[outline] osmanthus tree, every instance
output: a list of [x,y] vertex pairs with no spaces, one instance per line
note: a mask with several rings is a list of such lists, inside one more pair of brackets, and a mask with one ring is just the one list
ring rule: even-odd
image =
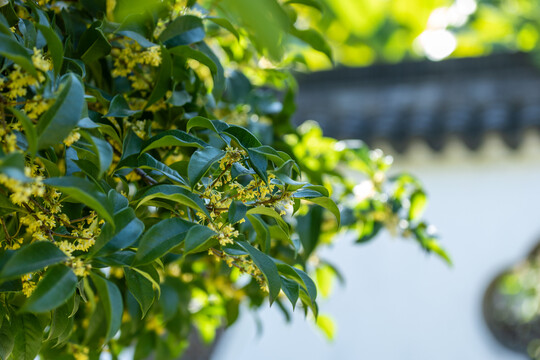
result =
[[[409,175],[387,178],[388,158],[361,145],[324,138],[317,127],[306,123],[297,131],[288,122],[294,110],[295,81],[286,70],[297,58],[285,48],[297,49],[303,42],[330,55],[322,37],[312,30],[296,28],[296,6],[309,6],[313,1],[214,1],[197,4],[193,1],[34,1],[2,0],[0,4],[0,297],[0,359],[89,359],[98,359],[104,351],[116,358],[127,346],[134,349],[134,358],[172,359],[183,353],[193,330],[210,342],[217,328],[235,323],[241,302],[259,308],[267,298],[288,313],[284,300],[317,316],[317,286],[310,275],[335,268],[314,255],[319,246],[330,241],[340,228],[357,232],[359,243],[368,240],[384,227],[416,240],[424,249],[446,256],[420,217],[426,197],[419,183]],[[364,175],[361,185],[344,175],[354,170]]]

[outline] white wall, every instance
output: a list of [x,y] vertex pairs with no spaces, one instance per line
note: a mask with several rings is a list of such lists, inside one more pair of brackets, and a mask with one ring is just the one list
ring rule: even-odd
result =
[[324,256],[339,266],[348,281],[344,288],[337,287],[330,299],[320,301],[321,313],[332,314],[338,326],[337,339],[331,344],[298,311],[292,324],[286,324],[278,309],[267,309],[259,314],[264,327],[262,337],[257,337],[253,314],[245,310],[240,321],[226,333],[212,360],[283,359],[343,360],[352,359],[390,359],[419,360],[492,359],[517,360],[525,357],[506,350],[493,340],[481,318],[481,301],[485,288],[499,271],[523,258],[540,236],[540,147],[537,134],[528,133],[521,149],[516,153],[505,150],[497,136],[490,136],[480,152],[471,153],[456,141],[451,141],[443,155],[434,155],[421,144],[416,144],[405,157],[395,159],[395,169],[406,169],[421,178],[431,199],[426,214],[427,219],[438,227],[443,243],[453,257],[454,267],[450,268],[437,258],[425,254],[413,242],[381,236],[369,244],[358,246],[343,238],[331,249],[324,251]]

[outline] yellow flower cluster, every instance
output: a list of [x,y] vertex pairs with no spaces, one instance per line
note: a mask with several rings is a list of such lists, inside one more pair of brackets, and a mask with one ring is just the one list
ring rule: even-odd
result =
[[49,99],[43,99],[41,95],[37,94],[31,99],[26,101],[24,106],[24,110],[27,115],[30,119],[36,119],[43,113],[49,109],[53,101]]
[[[85,276],[91,267],[72,254],[76,251],[88,252],[95,242],[101,231],[100,226],[104,221],[99,219],[94,211],[83,218],[71,221],[67,215],[62,212],[62,206],[60,202],[61,193],[54,189],[46,187],[42,182],[44,169],[37,162],[25,167],[25,175],[33,181],[23,182],[9,177],[4,174],[0,174],[0,184],[11,193],[9,199],[14,204],[24,207],[26,214],[20,216],[19,221],[26,233],[25,237],[17,237],[19,229],[15,235],[10,235],[4,225],[6,237],[1,246],[7,249],[18,249],[27,237],[34,241],[51,241],[70,258],[67,264],[73,268],[75,274],[79,276]],[[30,294],[33,284],[32,277],[29,273],[23,280],[23,292]],[[63,232],[56,232],[59,226],[71,230],[70,235]],[[56,238],[63,238],[57,241]]]
[[16,151],[17,147],[16,142],[17,142],[17,138],[15,134],[11,130],[14,128],[10,126],[6,126],[8,127],[0,127],[0,142],[2,149],[5,153],[10,153]]
[[33,182],[22,182],[19,180],[11,178],[4,174],[0,174],[0,184],[6,187],[11,192],[10,199],[15,205],[21,205],[24,203],[28,202],[31,196],[42,197],[45,193],[45,187],[42,182],[43,178],[41,175],[36,175],[34,171],[31,167],[25,167],[25,175],[28,177],[33,177]]
[[133,88],[137,90],[149,90],[152,83],[152,78],[148,71],[141,71],[140,65],[146,65],[154,67],[158,67],[161,63],[161,50],[159,46],[155,46],[144,49],[135,41],[125,40],[121,42],[124,48],[118,49],[119,48],[113,49],[112,54],[115,58],[114,63],[114,68],[111,74],[115,77],[127,77],[131,82]]
[[262,290],[267,292],[268,291],[264,277],[261,271],[253,262],[253,261],[245,256],[236,256],[230,255],[222,251],[213,248],[209,248],[208,254],[214,256],[219,260],[224,261],[228,266],[232,268],[233,266],[238,269],[242,273],[247,274],[253,277],[259,284]]
[[79,140],[81,136],[77,128],[73,130],[72,130],[66,139],[63,140],[63,142],[65,145],[65,146],[69,147],[74,143]]
[[226,148],[226,153],[224,157],[219,161],[219,165],[221,170],[225,170],[228,167],[235,163],[240,161],[247,156],[246,152],[242,149],[236,148],[234,148],[229,145]]
[[218,223],[215,225],[211,223],[207,225],[211,230],[215,231],[218,235],[217,236],[220,245],[225,246],[228,244],[233,244],[233,239],[239,235],[239,231],[235,230],[232,224],[223,225],[223,223]]
[[69,349],[75,360],[88,360],[89,358],[89,348],[85,346],[78,345],[73,343],[68,343]]
[[145,126],[145,121],[143,120],[138,120],[134,122],[131,127],[132,129],[139,137],[144,139],[146,135]]
[[26,274],[21,277],[22,286],[22,290],[23,294],[27,297],[30,297],[36,287],[36,282],[32,274]]
[[[4,83],[0,84],[0,91],[6,86],[8,91],[5,95],[9,100],[14,100],[18,97],[23,97],[27,95],[28,87],[38,85],[45,81],[45,76],[40,72],[38,72],[38,77],[36,78],[25,71],[19,65],[15,64],[13,70],[9,72],[8,81]],[[39,70],[45,73],[53,68],[49,60],[44,57],[41,50],[34,48],[34,52],[32,58],[33,65]]]

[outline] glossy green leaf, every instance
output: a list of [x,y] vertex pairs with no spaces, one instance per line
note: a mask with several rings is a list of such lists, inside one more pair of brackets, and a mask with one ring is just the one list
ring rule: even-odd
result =
[[189,229],[184,242],[185,255],[192,253],[204,251],[211,247],[213,240],[217,244],[217,240],[212,238],[217,234],[209,228],[205,226],[199,225],[195,225]]
[[145,264],[149,263],[165,254],[174,247],[180,244],[185,238],[189,229],[195,224],[179,218],[170,218],[159,222],[148,229],[141,238],[135,259],[135,264]]
[[44,182],[48,185],[58,189],[72,198],[86,205],[94,210],[102,217],[106,220],[114,224],[112,213],[112,206],[108,201],[106,195],[102,192],[92,183],[84,179],[72,176],[67,176],[63,177],[46,179]]
[[32,157],[36,155],[38,144],[38,139],[37,132],[36,128],[32,122],[25,113],[15,108],[9,107],[9,111],[13,114],[22,125],[25,133],[26,139],[28,143],[28,152]]
[[203,24],[200,18],[192,15],[183,15],[185,16],[180,16],[167,26],[165,30],[160,34],[159,39],[161,41],[169,48],[170,48],[182,45],[189,45],[203,40],[205,36],[205,32]]
[[279,294],[281,287],[281,280],[276,266],[269,256],[263,253],[251,245],[247,242],[243,241],[239,241],[238,244],[245,250],[246,250],[255,264],[262,272],[267,282],[269,290],[269,299],[271,304]]
[[37,77],[37,72],[32,62],[31,58],[30,53],[27,49],[22,46],[12,38],[0,32],[0,55],[8,59],[21,66],[22,68],[35,77]]
[[204,53],[193,48],[187,45],[178,46],[170,49],[170,53],[179,56],[196,60],[202,64],[208,67],[210,71],[213,75],[216,75],[218,71],[218,67],[214,61]]
[[[305,200],[316,204],[330,211],[335,217],[339,226],[340,223],[340,210],[332,199],[327,197],[317,197],[313,198],[309,197],[311,198],[302,198]],[[294,193],[292,197],[295,197]]]
[[143,319],[146,314],[154,302],[154,290],[152,282],[138,272],[127,267],[124,267],[124,272],[128,289],[136,299],[140,306]]
[[187,189],[174,185],[167,185],[158,185],[147,188],[141,193],[136,195],[135,201],[139,202],[137,206],[141,206],[146,202],[156,198],[173,201],[189,207],[201,212],[209,218],[211,218],[202,199]]
[[286,4],[299,4],[308,6],[316,9],[322,12],[323,10],[322,6],[321,5],[318,1],[314,0],[289,0],[284,3]]
[[299,284],[296,282],[287,278],[283,277],[281,277],[282,285],[282,289],[285,294],[291,303],[294,309],[298,300],[299,294]]
[[267,253],[270,249],[271,245],[271,238],[269,229],[267,224],[263,221],[261,217],[257,215],[252,215],[248,214],[247,217],[250,223],[255,231],[256,235],[256,241],[260,246],[263,252]]
[[227,30],[231,33],[239,40],[239,36],[238,32],[235,28],[228,20],[224,18],[212,17],[206,17],[205,19],[209,20]]
[[160,133],[154,136],[143,143],[141,152],[146,152],[152,149],[164,147],[175,146],[185,146],[192,147],[203,148],[208,145],[201,140],[183,131],[179,130],[169,130]]
[[191,157],[188,167],[188,174],[190,185],[193,188],[208,171],[214,164],[224,157],[226,153],[222,150],[209,146],[205,147],[207,148],[197,150]]
[[249,149],[248,152],[249,157],[248,161],[251,166],[255,171],[260,178],[266,183],[268,182],[268,178],[267,171],[268,161],[266,157],[258,152],[254,152]]
[[7,360],[13,350],[15,340],[13,331],[9,321],[6,317],[4,319],[0,327],[0,360]]
[[98,177],[101,178],[101,175],[108,171],[113,159],[113,149],[111,145],[105,140],[91,135],[85,131],[80,131],[84,139],[88,141],[91,149],[96,156],[97,164],[94,164],[99,168]]
[[324,38],[320,33],[313,29],[309,29],[301,30],[293,27],[291,30],[291,34],[301,40],[310,45],[312,48],[325,54],[331,62],[333,60],[332,49]]
[[282,216],[277,213],[273,208],[270,208],[262,206],[258,206],[250,209],[247,212],[247,214],[256,214],[268,216],[274,219],[278,224],[284,231],[287,234],[289,234],[289,227],[285,221],[283,220]]
[[135,243],[144,230],[144,224],[141,220],[137,218],[133,209],[129,207],[119,211],[119,212],[114,215],[114,223],[115,225],[114,229],[110,223],[106,223],[96,241],[95,245],[92,247],[91,252],[99,256],[115,252],[128,247]]
[[245,217],[248,209],[247,206],[240,201],[232,201],[229,207],[228,216],[228,220],[231,224],[235,224],[236,223]]
[[52,243],[48,241],[38,241],[21,248],[13,253],[13,254],[5,264],[0,272],[0,280],[6,280],[43,269],[45,267],[49,266],[68,260],[68,257],[57,247]]
[[117,166],[117,170],[125,168],[130,168],[149,169],[154,170],[164,175],[170,179],[185,185],[188,185],[187,181],[176,171],[170,168],[170,167],[159,161],[147,153],[144,153],[139,156],[135,154],[128,157],[120,161]]
[[224,122],[217,120],[211,120],[201,116],[195,116],[189,120],[186,126],[186,131],[188,132],[194,128],[203,128],[211,130],[216,133],[222,132],[230,126]]
[[106,322],[105,337],[106,341],[110,340],[115,335],[119,329],[122,321],[123,309],[123,305],[122,296],[118,288],[114,283],[93,272],[91,272],[91,278],[97,289],[101,305],[103,308],[105,314]]
[[22,312],[27,312],[38,313],[50,311],[62,305],[72,296],[75,291],[77,282],[77,277],[70,268],[64,265],[57,265],[46,270],[44,277],[39,282],[35,290],[25,303],[21,309]]
[[63,61],[64,57],[64,51],[62,43],[60,39],[54,30],[50,26],[46,26],[41,24],[37,24],[36,26],[46,39],[48,47],[48,53],[51,58],[55,75],[58,76],[62,68]]
[[131,110],[129,105],[125,99],[122,94],[117,94],[119,95],[114,96],[110,103],[108,113],[104,116],[109,117],[129,117],[142,112],[138,110]]
[[250,148],[263,146],[262,145],[259,140],[250,132],[245,128],[238,126],[232,125],[227,128],[222,131],[222,132],[231,137],[242,147],[247,151]]
[[78,50],[77,50],[80,57],[84,62],[88,64],[100,59],[104,57],[109,54],[112,48],[111,44],[109,43],[102,30],[95,26],[96,22],[95,24],[84,32],[81,37],[79,43]]
[[81,117],[84,101],[84,88],[77,76],[69,72],[63,78],[60,92],[57,96],[53,105],[41,116],[37,125],[37,130],[39,137],[38,148],[43,149],[61,143],[77,125]]
[[34,360],[38,353],[42,343],[43,333],[43,327],[37,317],[33,314],[21,314],[14,317],[12,321],[15,340],[12,356],[13,359],[22,360]]

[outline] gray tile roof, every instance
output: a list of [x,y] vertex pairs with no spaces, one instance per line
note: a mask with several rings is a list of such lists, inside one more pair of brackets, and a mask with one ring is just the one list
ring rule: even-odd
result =
[[434,151],[441,151],[450,135],[458,136],[473,151],[481,146],[485,133],[498,131],[509,148],[515,149],[519,147],[524,131],[531,128],[540,128],[540,71],[526,53],[492,55],[487,57],[455,59],[438,62],[426,61],[374,66],[363,68],[342,68],[298,76],[300,89],[297,101],[298,109],[294,119],[296,124],[308,119],[319,121],[325,134],[340,139],[360,139],[371,145],[380,140],[389,141],[397,152],[405,152],[410,142],[417,139],[424,140]]

